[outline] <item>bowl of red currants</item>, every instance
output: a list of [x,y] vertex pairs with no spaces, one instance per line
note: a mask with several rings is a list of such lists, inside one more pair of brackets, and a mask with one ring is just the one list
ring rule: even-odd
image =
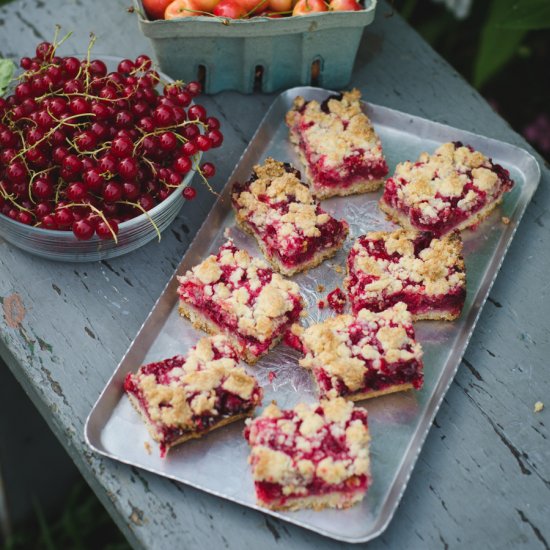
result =
[[209,180],[215,173],[215,168],[210,162],[201,162],[203,153],[222,144],[223,139],[217,118],[208,116],[204,107],[192,101],[201,93],[201,84],[176,82],[154,69],[149,57],[142,55],[133,60],[104,56],[100,60],[87,55],[62,57],[57,53],[60,42],[38,44],[34,58],[25,57],[20,60],[21,73],[10,85],[10,95],[0,98],[0,236],[17,247],[47,259],[74,262],[94,261],[115,257],[133,251],[155,238],[160,239],[162,231],[172,222],[185,202],[194,198],[196,190],[188,184],[196,173],[210,190]]

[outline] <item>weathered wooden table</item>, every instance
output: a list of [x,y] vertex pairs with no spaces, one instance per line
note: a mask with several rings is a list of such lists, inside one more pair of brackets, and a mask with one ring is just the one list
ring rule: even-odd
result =
[[[193,489],[94,455],[84,443],[83,426],[87,414],[187,247],[214,198],[204,191],[177,219],[161,240],[118,260],[82,265],[52,263],[34,258],[0,240],[0,299],[2,303],[0,353],[126,536],[136,548],[335,548],[343,545]],[[550,282],[550,172],[541,159],[544,177],[515,238],[455,380],[437,416],[400,507],[385,534],[369,544],[369,548],[550,548],[550,378],[548,360],[550,353]],[[352,82],[372,101],[529,148],[468,84],[396,15],[389,17],[390,7],[381,4],[375,22],[365,33]],[[134,17],[126,13],[127,0],[95,2],[52,0],[19,0],[0,8],[0,54],[15,58],[31,54],[37,42],[52,37],[56,22],[76,33],[64,51],[85,51],[90,30],[99,35],[95,52],[132,57],[151,51],[148,41],[140,35]],[[210,156],[218,167],[217,186],[222,186],[274,97],[225,93],[200,100],[222,120],[225,140],[222,150]],[[549,408],[535,415],[534,402],[547,398]]]

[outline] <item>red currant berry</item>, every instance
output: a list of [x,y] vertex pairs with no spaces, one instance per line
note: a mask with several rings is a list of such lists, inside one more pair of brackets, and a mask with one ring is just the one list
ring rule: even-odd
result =
[[196,137],[194,141],[199,150],[204,152],[209,150],[212,146],[212,142],[211,142],[210,138],[204,135],[200,135]]
[[47,199],[53,196],[54,191],[54,187],[52,183],[46,179],[42,177],[38,177],[32,182],[31,188],[32,194],[36,197],[40,199]]
[[155,206],[155,201],[151,195],[147,194],[143,194],[139,199],[138,201],[140,205],[143,209],[147,211],[151,209]]
[[91,151],[96,147],[97,143],[97,136],[93,131],[89,130],[84,130],[75,136],[74,140],[78,150],[83,151]]
[[194,124],[190,124],[190,125],[185,126],[183,130],[182,129],[182,134],[186,139],[191,140],[198,136],[200,133],[198,126]]
[[121,158],[131,156],[133,149],[134,143],[127,137],[121,136],[115,138],[112,142],[111,147],[111,151],[116,157]]
[[153,112],[153,118],[156,123],[161,127],[170,126],[174,121],[174,116],[173,112],[171,108],[164,105],[157,107]]
[[181,107],[185,107],[189,106],[192,100],[192,98],[190,94],[184,91],[182,91],[176,95],[174,99]]
[[206,109],[202,105],[196,104],[191,106],[188,110],[188,120],[199,120],[206,123]]
[[223,134],[218,130],[212,130],[207,133],[207,137],[210,139],[213,148],[217,148],[218,147],[222,144],[223,140]]
[[197,146],[194,142],[190,141],[187,141],[180,149],[180,151],[185,155],[191,157],[195,155],[198,151],[198,147]]
[[81,93],[84,91],[84,87],[83,83],[79,80],[75,79],[73,79],[66,82],[63,87],[63,90],[65,94],[72,94]]
[[25,70],[29,70],[31,66],[32,60],[28,57],[22,57],[20,61],[20,66]]
[[62,61],[62,68],[69,78],[75,78],[80,70],[80,62],[77,58],[73,57],[65,57]]
[[93,76],[100,77],[104,77],[107,73],[107,68],[104,62],[100,60],[96,59],[90,62],[89,67],[89,71]]
[[103,220],[98,223],[96,227],[96,234],[100,239],[105,240],[113,239],[114,235],[118,235],[118,225],[115,221],[111,219],[107,223]]
[[141,55],[136,58],[134,65],[135,64],[136,69],[143,71],[149,71],[152,65],[151,59],[146,55]]
[[198,82],[194,81],[187,83],[186,89],[191,96],[194,97],[198,96],[202,91],[202,85]]
[[34,219],[31,213],[26,211],[20,211],[17,216],[17,220],[21,223],[25,224],[26,225],[30,225],[33,221]]
[[91,224],[85,219],[81,219],[76,221],[72,224],[72,229],[73,233],[78,240],[90,240],[94,234],[95,230],[92,224]]
[[128,74],[134,71],[135,67],[134,63],[131,60],[127,59],[123,59],[118,65],[117,69],[119,73],[126,73]]
[[126,199],[131,201],[135,200],[139,197],[140,193],[140,188],[138,184],[134,182],[123,182],[123,194]]
[[58,226],[55,220],[55,215],[47,214],[42,218],[41,222],[41,226],[45,228],[46,229],[54,230],[58,228]]
[[78,156],[74,154],[69,154],[64,157],[61,163],[61,168],[70,174],[77,174],[81,172],[82,168],[82,163]]
[[215,166],[211,163],[207,162],[204,162],[201,167],[201,171],[204,177],[208,179],[214,176],[216,172]]
[[70,227],[74,221],[74,217],[72,211],[68,208],[59,208],[55,211],[54,216],[55,222],[58,227],[64,229]]
[[215,117],[209,117],[205,120],[209,130],[216,130],[220,128],[220,124],[219,120]]
[[191,170],[192,164],[190,160],[187,156],[180,156],[175,159],[173,166],[174,170],[180,174],[187,174]]
[[118,174],[125,180],[133,180],[137,175],[139,167],[138,162],[134,158],[130,157],[125,157],[119,161],[117,168]]
[[83,181],[85,185],[88,190],[94,193],[98,193],[103,189],[103,185],[105,180],[101,173],[100,168],[92,168],[83,173]]
[[68,199],[72,202],[82,202],[88,195],[87,189],[86,185],[82,182],[72,182],[66,190],[66,195]]
[[178,143],[176,136],[173,132],[164,132],[158,137],[158,141],[159,145],[162,150],[167,152],[172,151],[177,147]]
[[105,186],[103,190],[103,197],[105,201],[113,203],[121,200],[123,194],[122,185],[114,181],[109,181]]
[[48,215],[52,212],[52,207],[46,202],[41,202],[36,205],[35,209],[35,213],[38,218],[41,219]]
[[24,181],[27,175],[27,171],[24,164],[20,161],[14,161],[7,166],[5,173],[7,177],[11,182],[16,183],[20,183]]
[[47,42],[41,42],[36,48],[36,56],[39,60],[50,61],[54,55],[55,49],[51,43]]
[[197,192],[195,188],[188,186],[189,187],[184,188],[182,192],[183,197],[188,200],[193,200],[196,196]]

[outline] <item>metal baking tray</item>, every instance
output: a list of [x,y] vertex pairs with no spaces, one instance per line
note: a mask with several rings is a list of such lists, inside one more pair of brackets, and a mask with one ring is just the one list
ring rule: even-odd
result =
[[[219,247],[228,235],[254,255],[261,255],[253,239],[236,228],[229,198],[231,182],[248,178],[253,166],[269,156],[301,166],[289,142],[284,117],[296,96],[322,100],[332,92],[310,87],[298,87],[282,93],[274,102],[176,271],[157,302],[89,415],[85,428],[86,441],[98,453],[195,487],[341,541],[362,542],[372,539],[384,531],[396,510],[434,417],[457,370],[479,315],[521,218],[538,185],[541,173],[538,164],[528,152],[514,146],[370,103],[364,106],[381,138],[391,172],[399,161],[416,158],[421,151],[432,151],[442,142],[460,140],[477,148],[510,170],[515,186],[498,209],[474,231],[463,232],[467,273],[467,300],[461,317],[455,322],[416,322],[417,336],[425,351],[425,381],[422,390],[390,395],[363,402],[369,413],[373,483],[361,504],[347,510],[272,512],[256,506],[253,484],[247,461],[248,447],[242,435],[243,423],[237,423],[216,431],[201,440],[188,442],[171,451],[165,459],[160,458],[158,447],[152,442],[152,452],[146,452],[146,442],[151,441],[144,425],[123,393],[123,380],[128,371],[135,371],[141,364],[185,352],[203,335],[177,314],[176,275],[183,273]],[[350,223],[350,235],[343,251],[319,267],[295,277],[308,306],[304,324],[310,324],[331,315],[331,310],[318,310],[317,300],[342,282],[346,255],[356,237],[368,231],[394,227],[377,208],[378,193],[324,200],[326,210]],[[264,405],[275,399],[281,407],[291,407],[300,401],[311,402],[317,399],[309,372],[297,366],[298,353],[281,344],[248,371],[256,375],[265,391]],[[327,288],[323,293],[317,290],[319,283]],[[503,215],[510,219],[508,225],[502,222]]]

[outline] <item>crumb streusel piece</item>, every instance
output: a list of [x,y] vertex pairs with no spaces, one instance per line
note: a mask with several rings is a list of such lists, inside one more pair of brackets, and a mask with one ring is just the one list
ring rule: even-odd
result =
[[362,109],[359,90],[355,89],[336,96],[331,96],[321,103],[315,100],[307,101],[300,97],[296,98],[292,110],[286,114],[286,122],[290,129],[290,137],[306,169],[306,175],[310,183],[312,191],[318,199],[375,191],[381,186],[388,170],[380,141],[369,119]]
[[321,323],[310,326],[301,333],[301,341],[305,355],[300,361],[301,366],[312,370],[321,397],[341,396],[354,401],[414,388],[419,390],[423,383],[422,347],[416,340],[411,316],[404,303],[399,303],[377,314],[364,308],[355,315],[344,314],[328,319]]
[[354,313],[364,308],[374,311],[381,311],[399,302],[406,303],[413,319],[454,320],[460,315],[466,295],[466,281],[465,266],[462,254],[462,241],[458,232],[451,233],[439,239],[430,234],[409,230],[399,230],[392,232],[372,232],[358,238],[350,251],[347,262],[348,274],[344,282]]
[[318,510],[329,507],[336,508],[347,508],[362,500],[370,482],[369,447],[369,435],[366,410],[340,398],[336,398],[311,405],[299,404],[292,410],[281,410],[274,404],[269,405],[259,417],[246,422],[245,437],[251,447],[249,459],[252,469],[258,504],[274,510],[296,510],[309,507]]
[[396,167],[394,175],[386,181],[384,193],[379,203],[380,208],[393,220],[405,228],[431,232],[436,236],[441,236],[455,230],[474,228],[502,201],[503,194],[512,188],[513,183],[507,170],[471,147],[458,142],[442,144],[433,154],[422,153],[416,162],[402,162]]
[[231,341],[243,359],[250,363],[254,363],[280,341],[289,327],[298,320],[303,307],[298,285],[276,273],[263,261],[252,257],[246,251],[238,249],[230,239],[222,246],[217,254],[212,255],[180,277],[178,291],[180,299],[179,308],[180,313],[191,320],[196,327],[213,334],[224,333]]
[[268,158],[263,165],[255,166],[252,177],[246,183],[234,183],[232,201],[238,225],[255,237],[266,258],[276,270],[288,276],[317,266],[324,260],[333,256],[342,246],[347,236],[349,229],[347,222],[337,220],[324,211],[312,195],[308,187],[300,181],[300,173],[290,165]]
[[198,438],[215,429],[251,415],[262,399],[262,390],[255,379],[239,366],[237,353],[224,335],[203,338],[188,352],[187,356],[180,355],[161,361],[141,366],[136,373],[128,373],[124,383],[124,388],[132,404],[144,420],[153,439],[159,443],[162,457],[172,447],[193,438]]

